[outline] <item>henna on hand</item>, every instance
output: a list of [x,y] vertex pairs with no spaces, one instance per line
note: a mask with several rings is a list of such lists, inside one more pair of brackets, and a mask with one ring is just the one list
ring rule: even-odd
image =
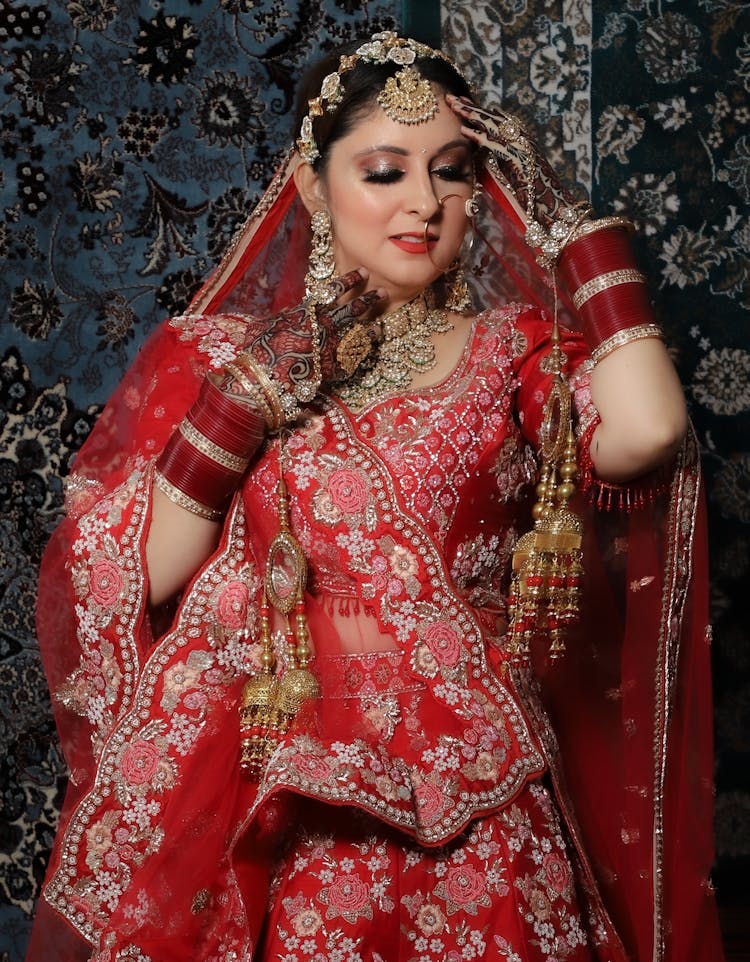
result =
[[[270,380],[272,389],[278,396],[287,420],[296,415],[296,401],[308,402],[321,388],[326,389],[352,373],[343,369],[337,359],[337,350],[342,337],[355,325],[363,331],[371,348],[381,336],[377,320],[366,323],[359,321],[385,297],[383,291],[368,290],[343,305],[336,302],[366,280],[366,273],[355,270],[333,280],[329,286],[333,296],[329,304],[311,304],[308,299],[267,319],[264,330],[249,341],[234,363],[227,365],[221,389],[236,396],[243,395],[262,410],[268,407],[269,392],[261,380],[260,391],[252,382],[258,379],[258,367]],[[279,418],[274,410],[264,410],[272,427]]]
[[519,119],[500,108],[489,112],[464,98],[449,96],[445,100],[463,123],[462,132],[491,153],[490,171],[503,192],[511,194],[515,199],[526,222],[527,240],[531,246],[541,250],[548,263],[553,263],[566,239],[578,225],[591,215],[591,210],[587,202],[582,202],[562,183],[542,152]]

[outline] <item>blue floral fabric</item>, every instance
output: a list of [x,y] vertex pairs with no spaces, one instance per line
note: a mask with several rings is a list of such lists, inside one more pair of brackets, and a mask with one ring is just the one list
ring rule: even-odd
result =
[[[17,962],[23,954],[64,787],[64,767],[56,742],[33,626],[36,573],[43,546],[61,511],[61,477],[145,335],[164,316],[182,308],[265,186],[290,137],[293,90],[302,68],[329,45],[398,25],[402,6],[395,0],[41,0],[0,0],[0,258],[0,654],[0,959]],[[717,886],[720,905],[750,904],[750,658],[747,640],[750,545],[750,351],[745,319],[750,300],[750,9],[741,0],[687,0],[681,4],[640,0],[565,3],[561,0],[453,0],[442,5],[443,41],[477,83],[530,120],[563,176],[590,191],[597,213],[627,213],[638,225],[640,253],[687,395],[704,454],[710,512],[717,727]],[[418,19],[419,3],[406,10]]]

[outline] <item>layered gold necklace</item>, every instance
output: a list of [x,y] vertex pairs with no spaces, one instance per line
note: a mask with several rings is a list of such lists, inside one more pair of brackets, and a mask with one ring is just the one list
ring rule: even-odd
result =
[[403,390],[409,386],[415,373],[421,373],[433,369],[437,364],[435,346],[430,339],[432,334],[448,332],[453,327],[444,308],[435,308],[427,299],[432,296],[422,292],[409,302],[381,317],[382,339],[377,346],[374,363],[367,370],[357,373],[354,378],[337,386],[336,393],[347,405],[356,410],[362,409],[373,401],[391,392]]

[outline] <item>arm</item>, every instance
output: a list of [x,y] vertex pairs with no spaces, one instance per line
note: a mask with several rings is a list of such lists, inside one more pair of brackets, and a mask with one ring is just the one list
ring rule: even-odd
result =
[[654,319],[643,275],[638,270],[628,238],[628,223],[619,217],[592,222],[590,206],[577,201],[559,181],[542,153],[517,119],[501,111],[490,113],[462,99],[448,98],[452,108],[463,121],[462,131],[491,153],[487,169],[544,268],[555,269],[578,309],[581,329],[589,345],[595,365],[591,377],[591,395],[601,421],[593,433],[590,454],[597,476],[604,481],[623,482],[648,472],[669,460],[679,448],[687,428],[687,414],[681,386]]
[[[233,496],[267,434],[279,430],[299,414],[298,402],[311,401],[321,386],[340,377],[337,350],[343,332],[383,297],[381,291],[369,291],[339,307],[334,302],[367,279],[365,271],[355,271],[330,283],[330,306],[311,306],[309,302],[273,316],[238,356],[217,374],[207,374],[198,397],[156,461],[151,520],[146,546],[150,604],[155,607],[168,600],[192,578],[218,546],[223,520]],[[377,325],[359,324],[365,349],[377,335]]]
[[157,607],[168,600],[181,589],[202,566],[217,547],[221,531],[221,523],[203,518],[174,503],[158,487],[153,486],[152,517],[146,544],[146,564],[149,575],[149,602],[152,607]]
[[683,392],[674,367],[663,343],[654,337],[634,341],[624,345],[601,360],[590,375],[592,400],[602,419],[593,434],[590,453],[597,476],[605,481],[624,482],[650,471],[671,459],[680,447],[687,428],[687,414]]

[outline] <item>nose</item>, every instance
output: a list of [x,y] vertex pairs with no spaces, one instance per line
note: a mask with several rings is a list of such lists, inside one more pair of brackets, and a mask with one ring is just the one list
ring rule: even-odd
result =
[[428,222],[434,217],[440,208],[440,200],[436,193],[434,185],[428,171],[417,173],[410,185],[409,198],[409,204],[412,212],[418,216],[420,220]]

